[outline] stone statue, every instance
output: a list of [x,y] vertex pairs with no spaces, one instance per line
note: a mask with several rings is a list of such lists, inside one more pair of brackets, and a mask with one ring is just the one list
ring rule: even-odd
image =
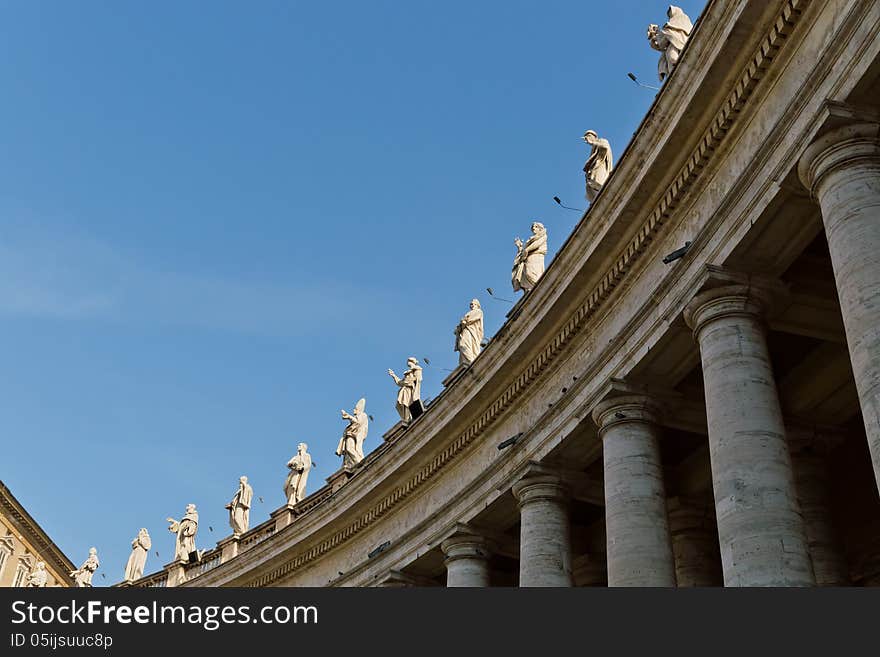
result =
[[690,18],[678,6],[670,5],[667,11],[668,20],[661,29],[655,24],[649,24],[647,31],[647,37],[652,48],[662,53],[658,65],[658,75],[661,82],[669,75],[676,64],[693,28]]
[[542,223],[536,221],[531,224],[532,235],[524,244],[518,236],[514,241],[517,251],[512,268],[512,285],[514,291],[522,290],[526,292],[530,291],[544,272],[545,266],[544,262],[547,251],[547,232]]
[[400,389],[398,393],[396,405],[397,410],[403,422],[408,423],[412,421],[412,417],[409,406],[420,399],[421,395],[422,369],[415,357],[410,357],[407,361],[408,369],[404,372],[404,376],[400,379],[391,368],[388,373]]
[[148,553],[152,546],[150,537],[146,528],[141,528],[138,534],[131,542],[132,552],[128,560],[125,570],[124,580],[130,582],[140,579],[143,575],[146,560]]
[[586,181],[586,199],[592,203],[607,180],[613,169],[613,158],[609,142],[605,139],[599,138],[596,132],[588,129],[583,135],[583,139],[592,149],[583,169]]
[[339,456],[343,456],[343,468],[352,468],[364,459],[363,444],[368,433],[369,417],[365,411],[365,398],[358,401],[352,415],[343,410],[341,412],[343,418],[349,421],[340,440],[335,453]]
[[92,577],[94,573],[98,568],[100,564],[97,554],[97,549],[93,546],[89,551],[89,556],[79,569],[69,573],[73,577],[76,587],[91,587]]
[[481,351],[484,332],[483,312],[478,299],[473,299],[470,304],[470,310],[464,315],[455,329],[454,333],[456,337],[455,350],[459,352],[459,365],[468,365],[474,361]]
[[29,573],[25,587],[30,588],[41,588],[46,587],[48,575],[45,564],[42,560],[36,563],[34,572]]
[[174,561],[181,561],[185,562],[189,561],[190,554],[197,552],[195,545],[195,538],[198,528],[198,521],[199,519],[195,504],[187,504],[186,511],[184,516],[179,522],[170,517],[165,520],[171,523],[169,527],[169,531],[177,534],[176,539]]
[[239,482],[239,486],[230,503],[227,504],[225,508],[229,510],[229,522],[235,536],[246,532],[249,527],[249,511],[251,507],[253,495],[252,487],[248,484],[248,480],[246,476],[241,476]]
[[299,443],[297,454],[286,464],[290,471],[285,483],[284,489],[288,505],[294,505],[304,499],[308,474],[312,467],[312,461],[311,457],[307,452],[307,443]]

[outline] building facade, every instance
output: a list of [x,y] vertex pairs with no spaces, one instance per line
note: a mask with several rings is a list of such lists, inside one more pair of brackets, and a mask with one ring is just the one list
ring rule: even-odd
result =
[[3,482],[0,482],[0,587],[23,587],[27,585],[29,576],[34,572],[40,562],[46,565],[46,586],[65,587],[73,587],[73,582],[69,574],[75,568],[71,561],[67,558],[12,494]]
[[398,427],[354,470],[242,535],[225,539],[194,564],[174,564],[133,584],[139,586],[751,586],[880,585],[880,29],[880,4],[874,0],[710,0],[678,62],[607,183],[537,284],[512,310],[507,321],[475,362],[449,379],[443,393],[409,427]]

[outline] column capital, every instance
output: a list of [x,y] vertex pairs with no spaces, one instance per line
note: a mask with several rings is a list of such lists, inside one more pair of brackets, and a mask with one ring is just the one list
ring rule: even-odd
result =
[[488,559],[492,551],[492,542],[486,537],[478,533],[469,527],[462,525],[450,536],[441,542],[441,548],[447,564],[458,559]]
[[517,499],[520,507],[530,502],[541,500],[552,500],[565,503],[568,499],[567,488],[561,475],[554,470],[536,463],[529,463],[518,480],[512,486],[512,492]]
[[695,295],[683,310],[683,319],[698,338],[700,330],[707,322],[724,317],[737,316],[764,319],[780,306],[784,305],[789,293],[786,285],[777,279],[745,273],[716,265],[706,264],[695,282]]
[[711,288],[697,294],[684,310],[684,320],[697,336],[705,325],[718,319],[732,316],[749,317],[754,319],[763,320],[771,307],[775,291],[759,285],[749,285],[735,284]]
[[628,422],[645,422],[658,425],[663,412],[663,404],[650,395],[642,394],[628,394],[626,395],[614,396],[600,402],[593,410],[592,416],[599,429],[600,438],[609,427]]
[[827,175],[839,169],[868,163],[880,169],[880,123],[872,121],[859,121],[838,127],[822,135],[809,145],[801,157],[798,166],[798,175],[805,187],[813,193],[819,188]]

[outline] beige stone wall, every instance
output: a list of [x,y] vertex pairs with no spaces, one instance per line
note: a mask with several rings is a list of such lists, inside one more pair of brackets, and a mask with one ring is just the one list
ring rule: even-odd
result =
[[[72,586],[72,582],[66,573],[62,573],[52,563],[52,555],[35,547],[33,539],[22,534],[12,519],[3,514],[0,508],[0,560],[2,564],[0,568],[0,587],[13,587],[18,580],[22,586],[27,582],[27,575],[38,561],[46,562],[48,574],[47,586],[56,586],[67,587]],[[18,577],[19,570],[24,573],[23,577]]]

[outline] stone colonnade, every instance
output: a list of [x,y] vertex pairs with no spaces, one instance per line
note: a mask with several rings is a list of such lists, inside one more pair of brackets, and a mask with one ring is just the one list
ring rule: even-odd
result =
[[[593,411],[603,449],[608,585],[613,586],[758,586],[842,585],[848,583],[847,566],[830,520],[828,486],[820,446],[828,442],[805,436],[800,429],[785,426],[767,345],[765,321],[779,291],[771,284],[749,283],[723,283],[698,290],[683,313],[699,348],[703,376],[715,521],[705,503],[681,498],[667,499],[658,441],[662,405],[647,395],[623,395],[603,400]],[[856,123],[828,131],[805,150],[799,165],[800,178],[820,205],[830,252],[851,361],[876,478],[880,487],[880,124]],[[532,470],[511,486],[520,510],[519,586],[572,586],[572,566],[567,490],[562,476],[546,469]],[[442,542],[449,586],[489,586],[489,543],[485,538],[465,533]],[[721,573],[716,570],[720,553]]]
[[823,135],[806,149],[799,166],[800,179],[819,203],[829,248],[852,367],[873,465],[876,483],[880,486],[880,123],[859,122],[834,129]]

